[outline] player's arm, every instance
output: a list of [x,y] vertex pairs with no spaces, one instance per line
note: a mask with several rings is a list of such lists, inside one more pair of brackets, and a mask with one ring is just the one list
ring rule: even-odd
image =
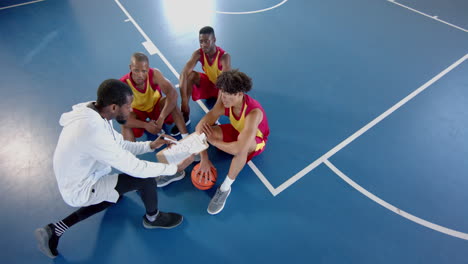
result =
[[155,68],[154,71],[153,80],[152,80],[154,84],[158,84],[165,95],[166,97],[166,101],[164,106],[157,121],[158,127],[160,124],[162,128],[162,126],[167,116],[173,111],[176,106],[177,100],[177,92],[175,88],[173,86],[168,79],[167,80],[159,70]]
[[223,72],[231,70],[231,59],[230,54],[226,53],[225,52],[221,58],[222,72],[223,70]]
[[202,133],[203,128],[204,124],[208,124],[209,126],[213,126],[220,116],[224,114],[225,109],[223,103],[222,105],[222,100],[217,100],[215,104],[211,110],[200,120],[196,127],[196,132],[201,133]]
[[210,143],[214,146],[223,151],[232,155],[236,155],[240,153],[249,153],[255,149],[253,143],[255,139],[259,124],[262,121],[263,115],[262,111],[259,109],[254,109],[246,116],[244,128],[238,137],[238,140],[233,142],[224,142],[221,140],[211,140]]
[[[200,52],[201,51],[197,50],[195,51],[194,51],[191,57],[184,67],[181,74],[179,79],[179,83],[180,87],[185,87],[186,85],[187,80],[188,76],[194,69],[197,63],[200,58]],[[185,95],[183,94],[187,91],[185,89],[181,89],[182,96],[183,98],[187,96],[185,93]]]

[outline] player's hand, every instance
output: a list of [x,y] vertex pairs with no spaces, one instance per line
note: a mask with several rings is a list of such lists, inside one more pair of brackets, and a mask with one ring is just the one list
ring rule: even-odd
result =
[[198,172],[195,172],[198,174],[199,172],[201,176],[205,176],[209,178],[208,176],[211,174],[211,167],[214,167],[212,163],[209,159],[204,160],[202,159],[200,163],[200,166]]
[[158,128],[157,123],[156,125],[156,121],[152,120],[146,123],[145,124],[145,130],[152,134],[156,134],[160,132],[161,128]]
[[213,130],[212,126],[207,123],[204,123],[201,130],[202,133],[206,133],[205,134],[207,138],[207,141],[213,145],[215,144],[216,139],[215,139]]
[[191,155],[177,165],[177,168],[178,166],[177,172],[179,172],[183,170],[188,166],[194,161],[194,154]]

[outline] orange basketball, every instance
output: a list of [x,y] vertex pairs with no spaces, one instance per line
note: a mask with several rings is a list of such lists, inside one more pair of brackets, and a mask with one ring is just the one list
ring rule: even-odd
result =
[[198,169],[199,171],[200,164],[199,162],[197,165],[195,165],[191,173],[191,178],[193,185],[197,188],[201,190],[207,190],[211,188],[215,185],[217,178],[217,172],[215,167],[211,167],[211,174],[210,172],[208,176],[201,176],[201,173],[197,173]]

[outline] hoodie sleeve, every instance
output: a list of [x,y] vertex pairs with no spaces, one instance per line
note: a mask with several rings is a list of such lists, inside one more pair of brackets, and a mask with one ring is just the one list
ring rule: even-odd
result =
[[154,151],[150,148],[150,145],[151,141],[139,142],[133,142],[124,140],[122,135],[114,129],[112,128],[113,129],[113,133],[115,137],[115,140],[123,149],[128,151],[135,155],[145,154],[146,153]]
[[[93,129],[85,139],[88,153],[99,161],[134,177],[143,178],[155,177],[161,175],[174,175],[177,171],[177,166],[141,160],[136,157],[129,150],[134,151],[137,153],[142,152],[147,148],[149,149],[149,143],[143,142],[139,142],[139,144],[120,145],[118,139],[119,135],[122,142],[123,141],[122,136],[118,133],[111,134],[111,131],[100,129]],[[130,149],[128,150],[124,149],[124,145]]]

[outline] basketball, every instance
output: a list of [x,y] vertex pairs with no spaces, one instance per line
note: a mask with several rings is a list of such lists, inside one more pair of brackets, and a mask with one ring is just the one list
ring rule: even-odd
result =
[[201,174],[197,172],[200,166],[200,162],[196,165],[195,165],[191,173],[191,178],[193,185],[197,188],[201,190],[207,190],[211,188],[215,185],[217,178],[217,172],[215,167],[211,167],[211,174],[210,172],[208,176],[201,176]]

